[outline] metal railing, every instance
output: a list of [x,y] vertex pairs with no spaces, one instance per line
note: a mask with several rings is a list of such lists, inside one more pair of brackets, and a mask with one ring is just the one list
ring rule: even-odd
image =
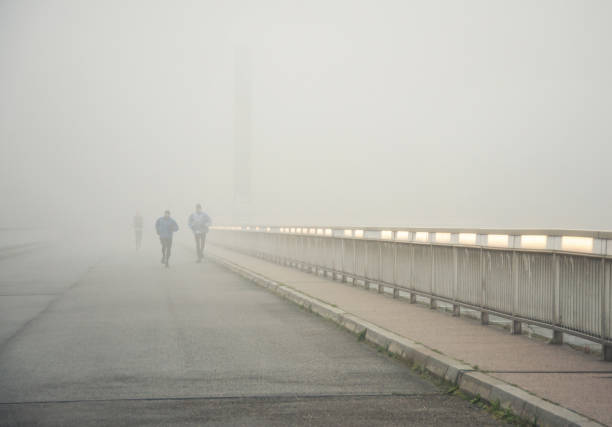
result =
[[362,281],[368,287],[373,283],[381,293],[388,287],[396,298],[402,292],[410,293],[411,303],[419,296],[429,298],[432,308],[440,301],[452,304],[454,314],[459,315],[461,306],[480,311],[483,323],[487,323],[489,314],[511,319],[513,333],[520,333],[522,322],[553,329],[553,342],[562,343],[563,332],[602,343],[604,360],[612,360],[612,233],[569,230],[519,230],[363,228],[279,227],[250,227],[213,227],[210,237],[212,243],[284,264],[328,273],[342,280]]

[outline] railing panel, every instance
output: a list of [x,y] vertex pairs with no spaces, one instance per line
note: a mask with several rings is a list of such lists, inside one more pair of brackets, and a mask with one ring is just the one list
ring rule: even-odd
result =
[[311,264],[317,266],[322,266],[320,263],[323,257],[322,255],[321,244],[320,239],[314,236],[307,237],[308,245],[308,256]]
[[300,236],[286,236],[287,246],[289,249],[288,253],[285,256],[289,258],[291,262],[300,263],[307,262],[308,252],[306,247],[306,243],[304,238]]
[[375,241],[366,241],[366,248],[367,254],[366,258],[367,260],[366,277],[371,280],[378,281],[380,276],[380,246],[379,242]]
[[280,243],[281,243],[277,255],[280,257],[284,258],[288,256],[289,256],[288,236],[283,235],[279,235]]
[[256,235],[257,243],[257,249],[259,253],[263,255],[267,254],[268,239],[267,239],[265,234],[261,233],[257,233]]
[[344,239],[331,239],[332,243],[334,247],[333,252],[334,256],[333,269],[337,271],[343,271],[343,249]]
[[412,268],[411,263],[412,245],[404,244],[398,244],[397,247],[397,284],[402,287],[408,289],[411,285],[411,274]]
[[290,259],[289,260],[293,262],[297,260],[297,247],[299,243],[298,239],[294,237],[288,235],[287,237],[286,235],[286,242],[288,249],[287,255],[286,256]]
[[432,266],[431,257],[432,249],[430,245],[415,245],[414,248],[413,284],[415,290],[431,293]]
[[355,256],[355,251],[356,249],[354,240],[346,239],[342,239],[343,243],[343,262],[344,270],[347,274],[356,275]]
[[355,274],[360,277],[364,277],[365,275],[366,249],[365,242],[361,240],[355,240]]
[[316,238],[309,236],[303,236],[303,245],[304,259],[308,264],[313,265],[317,265],[317,245]]
[[434,265],[433,294],[451,299],[453,298],[453,288],[455,271],[454,270],[454,262],[453,247],[439,246],[437,247],[433,247]]
[[512,313],[513,302],[512,265],[512,253],[504,251],[486,251],[484,255],[484,266],[485,282],[484,305],[488,307],[504,313]]
[[307,237],[308,245],[308,257],[309,261],[312,265],[321,266],[322,255],[320,245],[321,247],[321,243],[319,238],[312,236]]
[[382,269],[381,274],[381,278],[383,282],[394,284],[396,279],[394,276],[395,262],[395,250],[398,246],[398,245],[387,242],[381,244],[381,253],[382,257],[381,262]]
[[457,300],[468,304],[479,305],[481,298],[481,269],[480,264],[481,250],[473,248],[458,248],[457,253],[458,260],[457,261],[458,275]]
[[600,259],[583,257],[567,256],[560,256],[560,302],[561,324],[567,328],[582,332],[588,332],[597,335],[601,335],[601,308],[603,281],[603,264]]
[[555,274],[553,260],[553,256],[549,254],[524,253],[516,255],[518,256],[516,268],[517,280],[517,303],[514,309],[514,314],[527,318],[534,319],[539,319],[549,322],[553,322],[554,318],[554,305],[555,297],[554,293],[555,279]]
[[319,238],[320,244],[322,249],[321,252],[323,259],[319,261],[319,265],[321,265],[330,270],[334,268],[334,248],[333,239],[329,238],[324,238]]
[[318,266],[325,267],[327,263],[327,258],[326,260],[327,252],[326,243],[324,239],[320,237],[312,237],[313,242],[314,242],[312,247],[313,249],[312,259],[314,264]]

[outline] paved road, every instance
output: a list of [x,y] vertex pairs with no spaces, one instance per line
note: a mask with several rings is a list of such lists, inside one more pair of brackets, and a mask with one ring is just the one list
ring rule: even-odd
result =
[[399,425],[403,424],[438,425],[493,425],[497,422],[465,401],[447,395],[400,363],[355,340],[354,336],[208,262],[196,265],[191,252],[177,246],[170,270],[161,266],[155,246],[138,253],[125,250],[106,255],[49,248],[22,257],[0,261],[0,425],[280,425],[295,424],[318,425]]

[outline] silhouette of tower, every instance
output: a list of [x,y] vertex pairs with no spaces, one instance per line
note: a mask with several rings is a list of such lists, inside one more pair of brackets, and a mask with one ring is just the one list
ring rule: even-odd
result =
[[234,193],[233,220],[234,224],[248,224],[251,219],[251,114],[251,65],[248,51],[243,48],[237,48],[235,54],[235,89],[234,112]]

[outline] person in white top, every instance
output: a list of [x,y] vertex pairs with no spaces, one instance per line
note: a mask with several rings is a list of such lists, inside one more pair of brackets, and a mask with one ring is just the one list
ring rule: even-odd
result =
[[190,215],[188,222],[190,227],[194,234],[196,243],[197,262],[201,262],[204,257],[204,251],[206,236],[207,233],[211,224],[211,218],[202,209],[202,205],[198,204],[196,206],[196,211]]

